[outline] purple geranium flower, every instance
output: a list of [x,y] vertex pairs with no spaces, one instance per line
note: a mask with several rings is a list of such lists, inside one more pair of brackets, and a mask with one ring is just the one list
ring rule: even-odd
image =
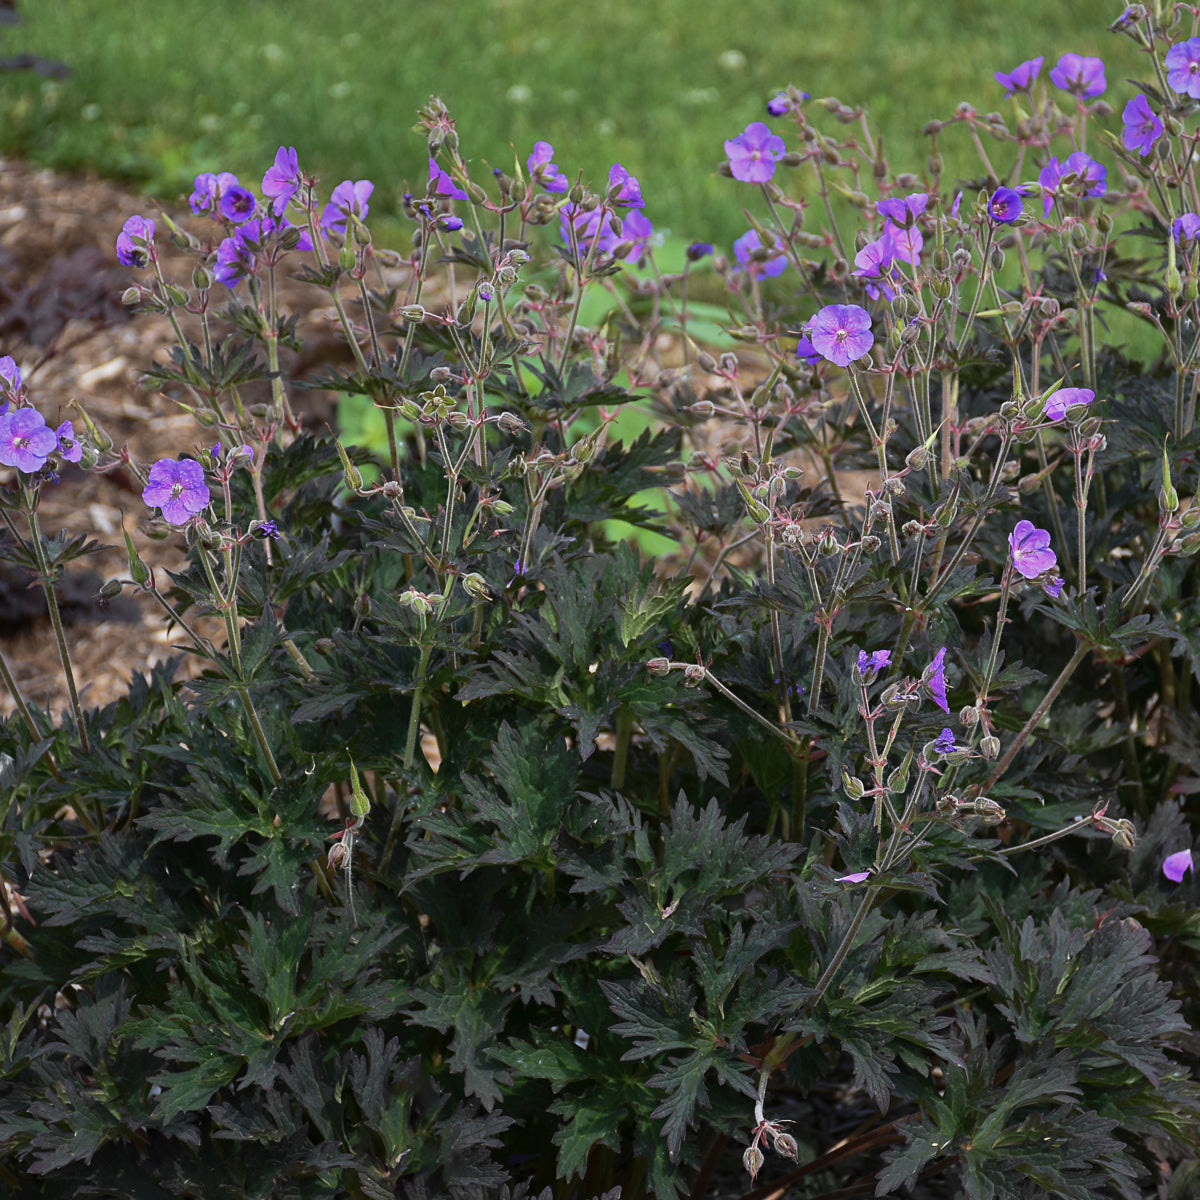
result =
[[22,372],[11,355],[0,356],[0,387],[6,394],[15,395],[20,391],[23,383]]
[[58,435],[47,426],[41,414],[33,407],[23,407],[9,412],[0,417],[0,464],[16,468],[24,473],[32,473],[41,469],[50,455],[58,446]]
[[695,242],[687,246],[686,255],[687,262],[692,263],[697,262],[713,254],[713,245],[709,243]]
[[222,172],[218,174],[205,172],[195,176],[194,189],[189,198],[189,204],[193,213],[199,215],[206,213],[218,214],[221,199],[227,190],[239,186],[238,176],[229,172]]
[[438,226],[445,231],[450,232],[458,231],[463,228],[464,223],[463,219],[452,214],[442,214],[438,219]]
[[796,352],[798,358],[810,367],[815,366],[822,361],[822,355],[815,348],[807,335],[801,335],[798,341]]
[[438,165],[432,156],[429,160],[429,177],[427,189],[427,194],[443,196],[455,199],[468,199],[467,194],[458,186],[450,175]]
[[274,520],[259,521],[253,530],[257,535],[265,539],[279,539],[281,535]]
[[262,191],[264,196],[271,200],[271,207],[275,216],[282,215],[291,199],[299,189],[302,183],[302,179],[299,169],[297,152],[294,148],[280,146],[276,153],[273,165],[264,174],[262,182]]
[[901,227],[890,224],[886,228],[886,234],[890,240],[895,259],[915,265],[919,264],[921,251],[923,247],[923,234],[917,226]]
[[1034,579],[1055,567],[1057,560],[1055,553],[1049,548],[1051,535],[1049,531],[1037,528],[1029,520],[1022,520],[1017,523],[1009,538],[1012,565],[1025,579]]
[[728,140],[724,144],[733,177],[740,181],[762,183],[771,179],[776,169],[776,160],[786,152],[785,141],[762,122],[751,122],[743,132]]
[[1061,593],[1065,580],[1061,577],[1057,576],[1053,576],[1042,582],[1042,588],[1045,594],[1053,599],[1057,599]]
[[923,674],[922,681],[929,689],[935,704],[944,712],[949,714],[944,662],[946,653],[946,647],[941,647]]
[[766,107],[769,114],[774,117],[780,117],[786,115],[790,108],[790,102],[786,93],[779,93],[768,101]]
[[886,229],[881,237],[863,247],[855,256],[854,276],[867,280],[866,289],[871,299],[878,299],[881,294],[890,302],[895,296],[895,290],[887,280],[898,276],[892,268],[896,256],[894,243],[890,230]]
[[653,225],[643,213],[635,211],[627,214],[622,223],[621,243],[632,243],[631,249],[623,256],[626,263],[635,263],[643,256],[653,234]]
[[1193,37],[1173,46],[1166,52],[1167,81],[1170,87],[1178,93],[1185,94],[1194,99],[1200,99],[1200,37]]
[[1018,190],[1003,186],[997,188],[992,194],[989,200],[988,209],[989,215],[993,221],[999,224],[1012,224],[1023,214],[1023,202],[1022,195]]
[[1092,159],[1084,151],[1073,152],[1061,165],[1056,157],[1051,157],[1048,164],[1039,174],[1038,182],[1043,188],[1044,215],[1049,215],[1063,179],[1068,175],[1076,175],[1073,193],[1085,197],[1094,197],[1106,193],[1106,167]]
[[1182,881],[1186,872],[1195,870],[1193,857],[1190,848],[1170,854],[1162,864],[1163,873],[1174,882],[1178,883]]
[[891,654],[890,650],[878,650],[869,654],[864,650],[859,650],[857,658],[857,667],[860,674],[865,677],[869,674],[874,675],[891,663]]
[[204,481],[204,472],[199,462],[189,459],[178,461],[169,457],[157,461],[150,469],[147,486],[143,489],[142,497],[147,506],[160,508],[164,519],[172,525],[183,525],[207,506],[210,500],[210,492]]
[[774,245],[782,251],[779,255],[764,262],[751,261],[752,252],[761,248],[761,242],[757,231],[752,229],[734,241],[733,245],[734,253],[737,260],[754,279],[764,276],[778,276],[786,269],[787,259],[778,240]]
[[239,184],[226,190],[220,199],[220,212],[228,221],[239,224],[249,220],[254,214],[257,204],[256,197],[247,189]]
[[548,192],[559,194],[567,192],[570,183],[569,178],[561,172],[553,161],[554,151],[552,144],[544,141],[538,141],[527,161],[527,167],[533,180]]
[[566,204],[560,210],[560,229],[563,240],[570,246],[573,228],[575,240],[581,255],[591,253],[592,243],[596,242],[596,254],[610,254],[621,240],[613,229],[612,214],[600,207],[587,212],[573,204]]
[[329,202],[323,212],[321,225],[325,232],[345,236],[347,220],[351,216],[364,221],[369,211],[368,201],[373,191],[374,185],[370,180],[351,181],[346,179],[334,189]]
[[954,752],[957,748],[954,733],[952,729],[948,727],[944,727],[939,735],[935,740],[933,744],[936,752],[942,755],[948,755]]
[[1084,98],[1090,98],[1101,94],[1106,90],[1105,66],[1101,58],[1084,56],[1073,53],[1068,53],[1061,56],[1057,64],[1050,72],[1050,78],[1057,87]]
[[127,219],[116,241],[117,259],[124,266],[139,268],[147,267],[151,259],[151,248],[155,231],[155,221],[135,214]]
[[1132,151],[1136,150],[1143,156],[1147,155],[1163,132],[1163,125],[1160,119],[1152,110],[1145,96],[1140,93],[1126,104],[1122,116],[1124,124],[1123,138],[1126,148]]
[[963,196],[963,191],[959,190],[956,195],[950,210],[950,217],[956,221],[959,217]]
[[901,228],[910,228],[925,210],[928,200],[928,193],[913,193],[903,197],[891,197],[877,201],[876,211],[895,226]]
[[257,237],[257,227],[259,222],[249,222],[238,230],[235,235],[223,239],[218,248],[216,261],[212,270],[214,278],[232,290],[246,277],[255,273],[257,265],[257,256],[250,242]]
[[834,881],[842,882],[859,883],[865,881],[871,874],[870,870],[855,872],[840,877],[836,877]]
[[55,431],[55,435],[57,439],[57,451],[65,461],[76,463],[81,461],[83,450],[82,444],[77,440],[73,427],[73,423],[68,420],[59,425]]
[[1181,242],[1196,240],[1200,232],[1200,215],[1189,212],[1183,214],[1173,222],[1172,228],[1175,239]]
[[817,311],[807,327],[813,345],[827,360],[846,368],[851,362],[868,354],[874,343],[870,314],[860,306],[832,304]]
[[1029,92],[1044,62],[1044,56],[1038,56],[1033,59],[1020,63],[1011,73],[995,72],[994,77],[1006,90],[1006,96],[1010,96],[1015,92]]
[[1071,406],[1090,405],[1095,398],[1095,394],[1092,389],[1084,388],[1062,388],[1053,393],[1047,398],[1045,406],[1045,416],[1052,421],[1060,421]]
[[[619,206],[637,209],[644,208],[644,201],[638,180],[633,176],[619,163],[615,163],[611,166],[608,178],[608,190],[611,203]],[[616,196],[611,195],[616,190]]]

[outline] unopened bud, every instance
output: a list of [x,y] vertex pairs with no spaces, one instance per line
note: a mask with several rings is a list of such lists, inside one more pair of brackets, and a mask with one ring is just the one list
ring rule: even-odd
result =
[[979,747],[981,753],[984,758],[990,761],[994,761],[999,755],[1001,747],[1000,740],[993,735],[989,735],[981,739]]
[[103,601],[107,601],[112,599],[121,594],[123,587],[122,582],[118,579],[113,578],[105,582],[98,591],[99,598]]
[[646,662],[646,668],[651,675],[658,676],[664,676],[670,674],[670,660],[664,657],[657,657]]
[[1112,822],[1111,836],[1114,844],[1125,850],[1132,850],[1136,842],[1136,829],[1130,820],[1124,819],[1119,819]]
[[203,264],[199,264],[194,267],[192,274],[192,282],[194,287],[200,292],[205,292],[211,288],[213,281],[213,276],[207,267]]
[[422,305],[418,304],[409,304],[403,306],[399,312],[400,317],[405,321],[409,323],[420,323],[426,317],[426,311]]
[[354,762],[350,758],[351,788],[351,795],[349,803],[350,810],[353,816],[360,819],[364,817],[369,813],[370,803],[369,797],[361,785]]
[[859,778],[852,776],[847,772],[843,771],[842,779],[844,791],[849,799],[853,801],[859,800],[865,792],[865,786]]

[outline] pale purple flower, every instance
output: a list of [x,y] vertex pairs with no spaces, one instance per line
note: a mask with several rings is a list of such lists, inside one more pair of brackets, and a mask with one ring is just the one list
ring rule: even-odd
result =
[[1043,581],[1042,588],[1045,594],[1052,599],[1057,599],[1060,595],[1065,582],[1064,578],[1057,576],[1053,576]]
[[923,234],[917,226],[901,227],[889,224],[886,229],[886,234],[890,239],[895,259],[915,265],[919,264],[923,243]]
[[1003,186],[996,189],[989,198],[988,207],[989,215],[993,221],[999,224],[1012,224],[1023,214],[1023,199],[1021,193],[1015,189]]
[[1091,98],[1101,94],[1106,90],[1105,65],[1100,58],[1068,53],[1061,56],[1057,64],[1050,72],[1050,78],[1057,87],[1084,98]]
[[436,195],[448,197],[454,199],[468,199],[467,193],[460,188],[449,174],[438,165],[432,156],[429,160],[429,176],[427,190],[427,195]]
[[141,269],[149,265],[152,245],[156,226],[153,220],[134,214],[126,220],[116,241],[117,259],[122,265]]
[[334,188],[328,203],[323,211],[321,224],[324,232],[345,236],[347,221],[352,215],[362,222],[370,212],[368,202],[375,186],[368,180],[345,180]]
[[890,663],[892,653],[888,650],[880,650],[869,653],[864,650],[859,650],[857,658],[857,668],[860,674],[865,677],[869,674],[875,675]]
[[860,306],[833,304],[821,308],[811,320],[807,328],[813,346],[828,360],[846,368],[851,362],[868,354],[874,343],[870,314]]
[[218,247],[216,260],[212,269],[213,278],[232,290],[246,277],[255,273],[257,265],[257,255],[251,244],[256,244],[259,222],[248,222],[232,236],[224,238]]
[[878,299],[881,293],[884,299],[891,301],[896,293],[889,280],[898,278],[898,272],[892,269],[896,253],[891,231],[886,229],[882,236],[866,245],[856,254],[854,276],[869,281],[865,284],[868,295],[873,299]]
[[1173,222],[1172,228],[1176,241],[1195,241],[1200,234],[1200,215],[1190,212],[1183,214]]
[[766,107],[769,114],[774,117],[780,117],[786,115],[790,108],[790,102],[786,93],[779,93],[768,101]]
[[900,228],[912,227],[925,210],[928,200],[928,193],[912,193],[904,197],[891,197],[878,201],[876,205],[877,212],[888,220],[891,224]]
[[946,653],[946,647],[941,647],[923,674],[922,681],[929,690],[936,705],[944,712],[949,714],[944,662]]
[[654,231],[652,224],[644,214],[633,210],[622,221],[621,243],[632,243],[631,248],[624,256],[624,261],[631,264],[635,263],[644,255]]
[[1190,848],[1170,854],[1166,857],[1162,865],[1163,874],[1172,881],[1177,883],[1182,882],[1186,872],[1191,870],[1194,874],[1195,867],[1192,852]]
[[612,214],[600,207],[586,212],[573,203],[568,203],[559,210],[561,235],[566,245],[571,246],[573,229],[575,241],[581,257],[592,252],[592,242],[596,243],[595,252],[599,254],[610,254],[621,240],[613,229]]
[[1091,404],[1095,398],[1095,394],[1092,389],[1084,388],[1061,388],[1047,398],[1045,406],[1045,416],[1052,421],[1058,421],[1062,419],[1070,407]]
[[11,355],[0,356],[0,389],[11,396],[19,392],[23,383],[22,372]]
[[1025,579],[1034,579],[1055,567],[1057,560],[1055,553],[1050,548],[1050,531],[1038,528],[1027,520],[1021,520],[1016,525],[1009,538],[1012,565]]
[[1011,95],[1015,92],[1029,92],[1044,62],[1044,56],[1038,56],[1033,59],[1021,63],[1009,73],[995,72],[993,77],[1006,89],[1006,97]]
[[939,735],[934,741],[933,745],[936,752],[942,755],[948,755],[955,752],[957,748],[955,741],[955,736],[953,730],[948,727],[944,727]]
[[757,231],[752,229],[733,242],[734,253],[738,262],[755,279],[765,276],[778,276],[786,269],[787,259],[780,242],[776,240],[775,247],[780,250],[779,255],[764,262],[751,261],[752,252],[761,248],[761,241]]
[[638,180],[633,176],[619,163],[615,163],[611,166],[608,178],[608,190],[610,194],[615,190],[617,195],[610,202],[619,206],[637,209],[644,208],[644,201]]
[[76,437],[72,422],[68,420],[60,424],[54,432],[57,439],[57,452],[67,462],[78,463],[82,459],[83,447]]
[[299,189],[302,183],[296,150],[291,147],[280,146],[276,153],[273,165],[265,172],[262,182],[262,191],[264,196],[271,200],[272,211],[277,216],[282,215],[291,199]]
[[527,168],[532,179],[548,192],[562,194],[568,190],[570,182],[568,177],[560,171],[553,161],[554,151],[552,144],[544,141],[535,142],[534,151],[527,160]]
[[1200,37],[1193,37],[1171,47],[1167,52],[1165,58],[1168,85],[1177,93],[1185,94],[1194,99],[1200,99]]
[[218,174],[205,172],[195,176],[194,189],[189,198],[189,204],[193,213],[200,215],[207,212],[215,216],[218,212],[222,196],[231,188],[239,186],[238,176],[229,172],[222,172]]
[[1049,215],[1060,186],[1065,176],[1072,175],[1076,177],[1070,193],[1084,197],[1093,197],[1103,195],[1107,188],[1106,182],[1107,168],[1094,160],[1084,152],[1078,151],[1068,156],[1061,165],[1056,157],[1051,157],[1048,164],[1039,174],[1038,181],[1043,189],[1044,215]]
[[1151,108],[1145,96],[1140,93],[1126,103],[1122,116],[1124,124],[1123,139],[1126,148],[1131,151],[1137,150],[1142,156],[1148,155],[1154,144],[1163,133],[1163,123]]
[[210,492],[204,481],[204,472],[200,463],[190,459],[178,460],[166,458],[157,461],[150,469],[147,486],[143,489],[142,497],[147,506],[160,508],[164,519],[172,525],[183,525],[207,506],[210,500]]
[[0,417],[0,464],[15,468],[26,473],[34,473],[44,466],[48,458],[58,447],[58,435],[47,426],[41,414],[33,407],[23,407],[9,412]]
[[220,198],[220,212],[228,221],[239,224],[249,220],[254,214],[257,205],[257,201],[253,193],[239,184],[226,190]]
[[870,870],[861,871],[850,873],[840,877],[835,877],[835,881],[842,882],[859,883],[865,881],[871,874]]
[[950,217],[956,221],[959,217],[963,196],[963,191],[959,190],[956,195],[950,210]]
[[733,177],[739,181],[762,183],[771,179],[776,169],[776,161],[787,151],[783,138],[773,133],[764,122],[751,122],[743,132],[726,141],[724,145]]

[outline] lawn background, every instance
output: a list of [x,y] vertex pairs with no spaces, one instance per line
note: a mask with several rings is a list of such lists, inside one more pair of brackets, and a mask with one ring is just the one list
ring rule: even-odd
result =
[[[923,171],[928,152],[920,127],[967,99],[981,111],[1004,110],[1003,91],[991,76],[1039,53],[1047,56],[1042,79],[1062,52],[1103,56],[1115,108],[1108,127],[1120,130],[1120,108],[1131,93],[1118,84],[1144,70],[1132,41],[1105,29],[1123,10],[1087,0],[967,0],[934,6],[924,0],[836,3],[825,0],[590,0],[458,0],[444,4],[339,2],[317,0],[24,0],[21,25],[0,29],[0,53],[28,52],[64,62],[73,74],[60,82],[25,71],[0,73],[0,151],[66,170],[88,168],[138,184],[164,204],[178,200],[201,170],[233,170],[255,188],[281,142],[298,148],[302,164],[332,186],[344,177],[369,178],[377,184],[372,210],[394,209],[401,193],[424,189],[426,156],[421,138],[412,132],[415,110],[432,92],[440,95],[457,118],[462,148],[477,176],[526,156],[537,138],[552,141],[560,168],[600,183],[615,159],[640,178],[655,227],[682,240],[711,240],[725,247],[747,227],[739,205],[755,203],[752,189],[717,175],[725,140],[765,114],[765,101],[785,84],[868,107],[894,170]],[[949,170],[970,174],[975,166],[961,128],[943,135]]]

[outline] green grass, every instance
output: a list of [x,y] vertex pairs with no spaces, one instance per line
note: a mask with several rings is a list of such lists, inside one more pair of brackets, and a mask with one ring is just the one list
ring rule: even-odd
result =
[[[25,73],[0,74],[0,149],[60,168],[88,167],[142,184],[161,201],[175,200],[200,170],[231,169],[256,184],[280,143],[296,145],[303,163],[332,185],[346,176],[373,178],[377,207],[424,186],[426,157],[420,137],[411,132],[415,110],[432,92],[441,95],[457,118],[463,149],[479,174],[525,157],[538,137],[555,143],[559,167],[600,183],[612,160],[622,161],[642,181],[651,220],[681,237],[727,244],[746,228],[738,206],[758,199],[751,188],[716,175],[724,140],[764,114],[764,102],[789,81],[812,94],[868,105],[895,169],[921,170],[928,151],[919,127],[968,99],[982,111],[1003,106],[992,72],[1043,52],[1051,64],[1067,49],[1105,57],[1111,86],[1142,71],[1133,44],[1103,27],[1116,14],[1089,0],[962,0],[943,6],[920,0],[594,0],[585,6],[566,0],[456,0],[448,4],[365,4],[313,0],[37,0],[18,27],[0,30],[2,52],[30,51],[67,62],[74,75],[59,84]],[[957,129],[945,135],[950,165],[971,171],[965,137]]]

